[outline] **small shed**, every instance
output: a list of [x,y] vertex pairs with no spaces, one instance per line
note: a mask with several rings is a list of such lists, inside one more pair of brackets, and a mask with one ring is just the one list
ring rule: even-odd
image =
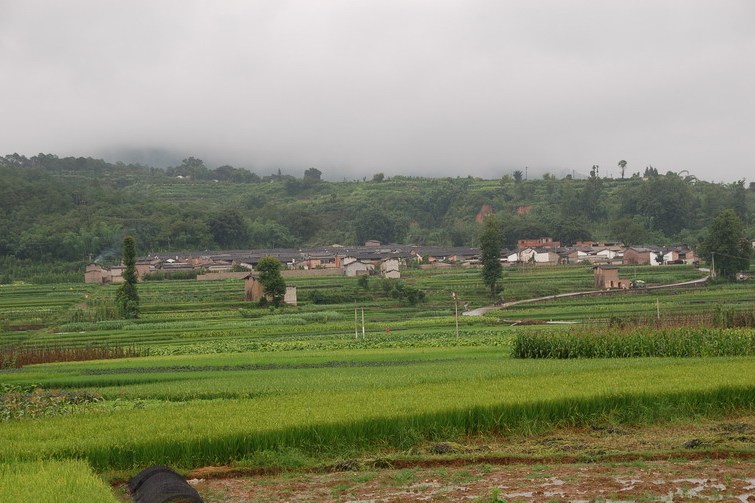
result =
[[606,265],[599,265],[593,267],[595,283],[595,287],[601,289],[614,289],[618,288],[622,289],[626,289],[630,288],[630,281],[625,279],[620,279],[619,274],[618,267]]
[[91,263],[86,266],[85,273],[85,283],[103,284],[109,280],[109,273],[103,268],[97,264]]
[[[263,287],[259,280],[259,275],[256,273],[250,273],[245,276],[245,301],[258,302],[265,296]],[[298,304],[297,291],[297,286],[286,286],[286,290],[284,296],[283,303],[288,305],[295,306]]]

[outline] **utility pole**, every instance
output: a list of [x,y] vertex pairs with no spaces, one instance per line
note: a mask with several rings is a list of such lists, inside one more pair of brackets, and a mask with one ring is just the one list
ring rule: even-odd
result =
[[452,291],[452,298],[454,299],[455,307],[455,332],[457,339],[459,335],[458,309],[458,298],[456,293]]
[[355,335],[355,339],[358,339],[358,324],[357,311],[357,307],[355,303],[354,318],[354,323]]
[[710,276],[713,280],[716,276],[715,269],[715,253],[713,252],[711,252],[711,267]]
[[363,339],[366,339],[365,331],[365,327],[364,310],[365,309],[361,308],[362,327],[362,335]]

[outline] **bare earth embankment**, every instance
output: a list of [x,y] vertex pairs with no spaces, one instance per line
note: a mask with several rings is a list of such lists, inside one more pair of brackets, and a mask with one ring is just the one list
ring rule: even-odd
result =
[[270,501],[313,502],[341,501],[346,502],[467,501],[493,502],[588,501],[620,502],[637,501],[698,501],[755,502],[755,415],[644,427],[604,425],[585,429],[565,429],[538,436],[507,438],[471,438],[462,443],[429,444],[409,453],[383,453],[383,457],[345,460],[330,467],[312,471],[265,474],[226,467],[206,467],[189,473],[192,482],[208,503]]

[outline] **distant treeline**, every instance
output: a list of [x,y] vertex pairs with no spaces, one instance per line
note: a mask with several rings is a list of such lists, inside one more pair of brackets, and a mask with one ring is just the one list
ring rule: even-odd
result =
[[524,180],[520,171],[491,180],[467,177],[433,179],[401,176],[389,178],[380,173],[360,180],[333,182],[321,180],[322,171],[311,167],[298,176],[279,174],[260,176],[246,169],[225,166],[209,169],[202,160],[190,156],[177,166],[162,169],[135,164],[112,163],[90,158],[62,158],[44,153],[30,158],[16,154],[0,157],[0,260],[16,263],[47,261],[85,262],[92,259],[118,260],[123,235],[135,235],[139,255],[160,251],[298,247],[336,244],[353,245],[372,239],[387,242],[465,246],[475,246],[479,227],[474,219],[484,205],[490,205],[502,224],[505,246],[513,249],[518,239],[549,236],[566,244],[588,239],[612,240],[633,244],[684,242],[696,246],[704,229],[720,211],[731,207],[739,217],[750,235],[755,238],[755,189],[743,181],[727,184],[704,182],[684,172],[660,174],[652,167],[623,179],[601,178],[595,168],[588,179],[557,178],[549,174],[537,179]]

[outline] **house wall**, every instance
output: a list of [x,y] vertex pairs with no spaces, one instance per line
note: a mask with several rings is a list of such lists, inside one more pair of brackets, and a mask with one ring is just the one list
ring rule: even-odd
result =
[[152,267],[150,264],[136,264],[135,266],[138,280],[142,280],[146,274],[150,272]]
[[98,265],[94,264],[89,264],[91,265],[87,265],[85,272],[85,283],[94,284],[100,284],[104,283],[106,278],[104,269]]
[[246,279],[245,284],[245,300],[252,302],[258,302],[262,298],[263,294],[263,289],[261,284],[256,277],[251,276]]
[[615,288],[619,286],[619,277],[617,269],[606,269],[599,267],[595,269],[595,287],[602,289],[611,288]]
[[559,248],[561,245],[561,243],[557,241],[552,241],[552,238],[548,237],[545,237],[537,239],[523,239],[517,241],[517,247],[520,249],[536,247],[541,248]]
[[322,269],[303,269],[281,270],[281,276],[285,278],[288,277],[309,277],[332,276],[338,276],[342,275],[341,270],[336,268],[326,268]]
[[518,260],[521,262],[528,262],[536,255],[535,251],[529,248],[526,249],[521,251],[520,250]]
[[624,252],[623,261],[624,264],[632,264],[641,265],[650,263],[650,252],[640,252],[636,250],[629,248]]
[[353,277],[361,275],[367,275],[370,271],[374,269],[374,266],[357,261],[349,264],[344,267],[344,274],[348,277]]
[[555,253],[551,252],[547,252],[543,253],[535,253],[535,260],[536,264],[541,265],[557,265],[559,260],[559,256]]
[[284,303],[288,305],[295,306],[297,305],[297,286],[287,286],[284,298]]
[[399,261],[396,259],[387,259],[380,264],[380,270],[382,276],[387,278],[398,279],[401,277],[399,267]]
[[601,289],[628,289],[630,286],[630,281],[625,279],[620,279],[618,269],[609,269],[601,267],[596,267],[595,272],[595,287]]
[[[245,301],[258,302],[264,297],[264,291],[262,286],[257,277],[251,276],[245,280]],[[286,286],[283,302],[289,305],[296,306],[298,302],[297,293],[297,286]]]

